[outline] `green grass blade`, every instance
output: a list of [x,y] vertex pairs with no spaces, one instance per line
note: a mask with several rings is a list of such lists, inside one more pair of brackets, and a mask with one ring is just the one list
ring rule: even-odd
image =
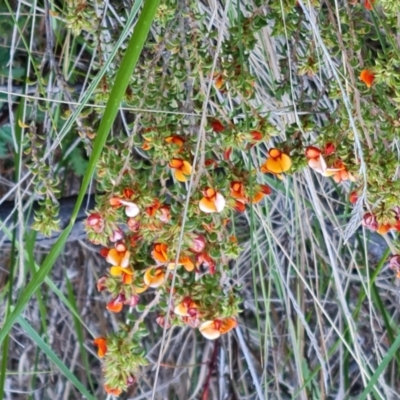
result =
[[358,400],[365,400],[369,394],[373,389],[380,376],[383,372],[389,363],[395,356],[400,346],[400,336],[398,336],[396,340],[390,348],[387,354],[384,358],[381,363],[377,368],[373,375],[371,377],[368,384],[365,389],[360,396]]
[[[90,387],[94,392],[94,387],[89,364],[89,360],[87,351],[84,345],[84,336],[83,332],[82,325],[77,317],[73,313],[73,320],[79,346],[80,350],[80,354]],[[66,273],[65,272],[65,276],[69,302],[74,309],[75,313],[78,314],[78,309],[75,298],[73,287]]]
[[120,104],[145,42],[160,0],[146,0],[123,59],[107,104],[93,147],[93,151],[90,157],[87,171],[84,177],[77,201],[73,210],[70,223],[63,232],[43,262],[42,266],[25,288],[24,292],[20,297],[17,302],[14,310],[4,322],[0,335],[0,344],[4,339],[18,318],[24,310],[28,302],[34,293],[39,287],[50,272],[55,262],[62,250],[71,231],[83,200],[86,191],[90,183],[95,170],[96,165],[106,141]]
[[20,316],[16,319],[18,323],[22,328],[29,336],[41,349],[47,356],[60,370],[65,376],[80,392],[83,395],[90,400],[95,400],[95,397],[90,394],[87,390],[72,372],[68,368],[62,361],[44,341],[30,325],[25,319]]

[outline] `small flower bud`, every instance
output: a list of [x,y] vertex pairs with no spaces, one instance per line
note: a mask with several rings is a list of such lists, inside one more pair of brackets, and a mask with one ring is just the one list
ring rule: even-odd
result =
[[91,228],[92,228],[94,232],[99,233],[103,232],[104,228],[104,220],[101,216],[101,215],[97,213],[94,213],[89,215],[86,221],[86,225]]
[[365,214],[364,214],[362,222],[362,225],[368,228],[373,231],[376,231],[378,228],[378,223],[375,216],[372,213],[368,212]]
[[122,230],[119,228],[115,228],[117,229],[114,229],[110,237],[109,238],[110,241],[114,243],[122,239],[124,234]]

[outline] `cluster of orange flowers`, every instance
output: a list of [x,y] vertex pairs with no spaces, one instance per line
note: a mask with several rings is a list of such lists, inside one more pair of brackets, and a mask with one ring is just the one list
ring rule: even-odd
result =
[[[104,233],[113,244],[110,248],[103,248],[100,253],[110,265],[108,275],[99,279],[97,286],[99,291],[108,290],[113,296],[106,306],[110,312],[118,313],[122,311],[124,306],[135,307],[140,300],[139,295],[149,289],[163,290],[170,294],[172,289],[174,305],[171,310],[159,315],[156,320],[159,325],[169,328],[171,320],[180,322],[198,330],[206,339],[215,339],[237,327],[236,315],[214,315],[189,293],[180,297],[175,296],[175,289],[170,287],[169,270],[180,268],[187,273],[192,274],[199,272],[201,267],[205,267],[209,274],[215,274],[218,264],[209,253],[206,235],[215,231],[214,225],[202,223],[205,233],[189,232],[178,259],[175,255],[174,243],[156,239],[149,243],[148,255],[153,261],[151,265],[136,267],[133,263],[135,250],[145,248],[140,245],[146,243],[140,231],[143,227],[158,234],[153,237],[159,238],[164,230],[171,230],[171,206],[155,199],[151,205],[143,206],[140,195],[130,188],[124,188],[118,197],[114,195],[108,199],[110,210],[122,209],[129,233],[125,233],[116,225],[112,225],[111,235],[105,232],[107,211],[91,213],[86,222],[88,230],[100,234]],[[244,212],[246,205],[258,203],[267,195],[272,194],[269,186],[256,183],[250,188],[239,179],[228,182],[227,187],[219,189],[211,186],[204,187],[198,199],[196,215],[225,213],[227,208],[233,211]],[[322,150],[315,146],[308,146],[305,150],[305,156],[309,167],[323,176],[332,177],[338,183],[349,180],[354,182],[355,178],[344,162],[336,154],[334,143],[327,143]],[[176,147],[176,151],[172,152],[168,163],[171,173],[179,183],[188,181],[194,172],[188,156],[184,156],[183,150],[185,139],[177,135],[166,137],[165,142]],[[259,170],[264,173],[272,174],[280,179],[292,168],[292,159],[289,154],[277,148],[271,148],[268,153],[268,157]],[[107,357],[107,339],[102,336],[94,340],[100,358]],[[151,139],[145,139],[143,149],[148,150],[158,144]],[[119,395],[121,388],[105,386],[105,390],[109,393]],[[262,137],[257,130],[249,134],[250,140],[259,141]],[[216,119],[213,123],[213,130],[226,129]],[[223,158],[231,156],[229,151]],[[228,189],[229,195],[223,195]]]
[[[335,151],[335,147],[333,143],[328,143],[323,150],[321,150],[314,146],[308,146],[305,153],[306,155],[308,166],[320,174],[326,177],[330,177],[332,176],[335,182],[338,183],[349,180],[353,182],[356,180],[353,174],[349,172],[344,162],[339,158],[334,156]],[[326,160],[327,157],[334,158],[332,161],[330,166],[328,167]]]

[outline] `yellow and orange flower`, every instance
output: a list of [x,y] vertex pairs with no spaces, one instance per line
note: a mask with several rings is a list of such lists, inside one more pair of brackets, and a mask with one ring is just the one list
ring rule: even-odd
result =
[[[182,256],[179,258],[178,265],[183,265],[185,269],[189,272],[193,271],[195,267],[194,263],[193,262],[190,257],[186,256]],[[172,262],[168,264],[168,269],[174,269],[175,267],[175,262]]]
[[266,173],[270,173],[278,175],[284,172],[286,172],[290,169],[292,165],[292,161],[289,156],[278,149],[273,148],[268,151],[269,157],[266,161],[261,167],[261,172]]
[[102,337],[95,338],[93,342],[96,347],[98,347],[98,354],[99,358],[103,358],[106,354],[107,350],[107,343],[106,338]]
[[119,294],[116,298],[113,299],[107,304],[106,308],[110,311],[116,313],[118,313],[122,311],[125,299],[123,295],[121,294]]
[[243,183],[236,181],[232,181],[230,187],[231,195],[233,198],[243,202],[244,203],[248,202],[247,201],[247,197],[245,195],[245,189]]
[[377,232],[382,235],[386,234],[386,233],[392,229],[392,225],[387,223],[385,224],[379,224],[378,229],[377,227]]
[[134,271],[129,265],[130,257],[130,252],[128,251],[123,252],[119,252],[115,249],[111,249],[108,253],[106,259],[109,263],[113,265],[110,269],[110,274],[113,276],[122,276],[122,280],[124,284],[130,284],[132,283]]
[[164,139],[167,143],[171,143],[177,145],[180,149],[183,145],[185,140],[180,136],[176,135],[172,135],[174,136],[170,136]]
[[168,247],[166,244],[162,243],[155,243],[154,246],[152,253],[152,256],[158,263],[163,264],[167,262],[168,262],[169,258],[167,253],[168,251]]
[[375,74],[371,71],[367,69],[365,69],[361,71],[360,76],[360,80],[369,88],[371,87],[375,78]]
[[159,267],[155,268],[149,268],[145,273],[144,278],[144,282],[147,286],[152,288],[156,288],[160,286],[164,283],[165,279],[165,274],[163,270],[163,268]]
[[253,195],[252,203],[254,204],[259,202],[263,199],[265,195],[270,195],[272,192],[271,188],[267,185],[261,184],[257,186],[259,187],[254,188],[257,190],[254,196]]
[[189,297],[187,297],[182,300],[182,302],[177,305],[174,309],[174,313],[178,315],[183,317],[187,316],[191,316],[195,313],[197,314],[198,305]]
[[177,180],[181,182],[186,182],[191,174],[192,172],[192,167],[190,163],[184,160],[173,158],[169,164],[170,168],[174,170],[174,175]]
[[144,138],[144,142],[142,146],[142,149],[146,151],[150,150],[152,147],[151,143],[151,139]]
[[105,392],[111,395],[118,396],[122,393],[122,389],[115,388],[111,388],[111,387],[105,384],[104,387]]
[[333,167],[337,169],[337,171],[333,177],[336,183],[340,183],[340,182],[349,180],[353,182],[357,181],[356,180],[354,176],[346,169],[345,165],[342,160],[339,159],[334,162]]
[[152,205],[146,208],[145,211],[148,216],[153,217],[156,215],[158,209],[160,209],[161,205],[158,199],[155,199]]
[[217,319],[210,321],[205,321],[200,325],[199,329],[202,335],[206,338],[212,340],[219,338],[223,334],[228,332],[237,326],[237,322],[235,318],[229,317],[224,319]]
[[215,74],[214,75],[214,82],[215,88],[219,90],[223,85],[224,82],[223,75],[222,73],[217,73]]
[[202,192],[204,197],[200,200],[199,205],[200,210],[207,213],[222,212],[225,207],[226,202],[224,197],[214,189],[208,188]]
[[[242,212],[244,211],[244,207],[237,203],[243,203],[243,206],[249,202],[249,198],[245,194],[245,190],[244,186],[241,182],[235,181],[230,184],[231,195],[236,201],[234,207],[237,211]],[[252,199],[252,203],[258,203],[263,199],[265,195],[271,194],[271,190],[269,186],[265,185],[257,185],[255,188],[255,193]]]

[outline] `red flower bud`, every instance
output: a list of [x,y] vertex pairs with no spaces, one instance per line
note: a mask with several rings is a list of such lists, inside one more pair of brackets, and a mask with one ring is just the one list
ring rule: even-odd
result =
[[125,190],[124,188],[123,194],[124,192],[124,197],[127,199],[131,199],[134,195],[134,191],[132,189],[126,188]]
[[101,292],[107,289],[106,282],[108,277],[104,276],[97,281],[97,289],[100,293]]
[[245,207],[246,208],[244,203],[238,200],[235,200],[235,204],[234,208],[236,211],[241,212],[241,213],[245,211]]
[[389,268],[395,270],[396,272],[400,271],[400,255],[396,254],[397,255],[392,255],[389,260]]
[[223,154],[224,160],[228,161],[230,158],[232,152],[232,148],[231,147],[227,149],[226,149]]
[[257,131],[253,131],[249,133],[251,134],[253,140],[258,141],[262,140],[263,138],[263,134],[261,132]]
[[169,329],[171,326],[170,322],[168,320],[168,324],[166,324],[166,320],[165,316],[163,316],[159,315],[156,319],[156,323],[160,326],[164,328]]
[[326,144],[324,149],[324,153],[327,157],[328,156],[334,153],[336,149],[335,150],[335,145],[332,143],[330,142]]
[[130,298],[126,299],[125,298],[124,304],[129,306],[130,307],[134,307],[139,303],[140,297],[137,295],[132,295]]
[[373,231],[376,231],[378,228],[378,223],[375,216],[371,213],[369,212],[363,215],[362,225],[368,228]]
[[359,197],[357,191],[352,191],[349,196],[349,199],[350,203],[354,204],[357,203]]
[[94,232],[99,233],[103,232],[104,228],[104,220],[101,215],[97,213],[94,213],[89,215],[86,221],[86,225],[92,228]]
[[128,229],[133,232],[135,232],[139,231],[140,226],[140,222],[135,219],[136,218],[130,217],[132,218],[128,218],[127,223]]
[[190,249],[190,251],[194,252],[195,253],[199,253],[203,251],[206,246],[206,241],[204,237],[205,236],[198,235],[191,239],[193,240],[192,245]]
[[210,123],[210,124],[213,130],[218,133],[222,132],[226,129],[225,128],[222,123],[218,120],[215,120]]
[[110,250],[111,249],[106,248],[102,248],[100,251],[100,255],[105,258],[106,258]]

